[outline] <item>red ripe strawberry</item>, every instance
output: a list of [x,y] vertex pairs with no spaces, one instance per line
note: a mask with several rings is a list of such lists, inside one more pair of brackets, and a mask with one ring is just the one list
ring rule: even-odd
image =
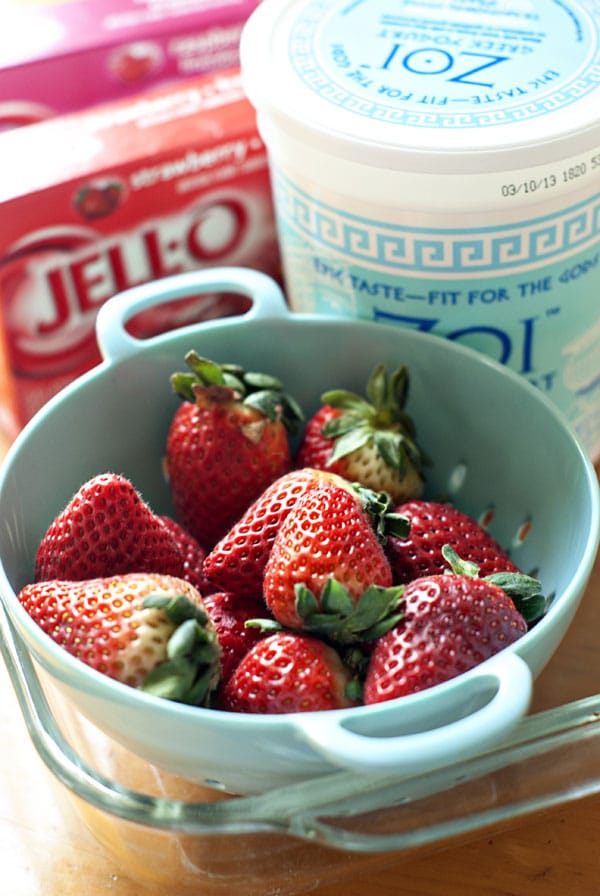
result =
[[374,643],[364,683],[363,700],[367,705],[418,692],[450,679],[469,670],[514,642],[527,631],[527,624],[510,599],[499,586],[483,579],[451,574],[442,574],[417,578],[406,586],[401,606],[404,612],[402,619]]
[[416,500],[402,504],[394,509],[410,520],[410,532],[407,538],[389,537],[386,547],[396,583],[405,583],[420,576],[444,572],[448,565],[442,553],[442,547],[449,543],[460,557],[476,564],[482,577],[498,572],[518,572],[517,568],[502,549],[477,521],[451,505],[432,501]]
[[226,532],[268,485],[291,468],[291,453],[288,434],[301,419],[301,413],[292,399],[285,394],[279,381],[266,375],[249,373],[229,365],[218,365],[191,352],[185,357],[192,373],[175,374],[172,378],[173,388],[184,400],[173,416],[167,438],[165,468],[171,490],[176,518],[205,549],[209,550]]
[[96,476],[84,483],[64,509],[51,524],[41,541],[35,559],[35,580],[64,579],[80,580],[132,572],[154,572],[178,576],[182,570],[182,558],[176,543],[163,523],[152,511],[129,480],[118,474],[107,473]]
[[142,573],[131,573],[126,575],[92,579],[81,582],[53,580],[26,585],[19,594],[19,601],[38,624],[57,644],[97,671],[128,685],[165,698],[196,705],[206,705],[218,681],[220,652],[214,627],[197,591],[186,581],[170,576]]
[[343,486],[345,480],[327,472],[307,468],[288,472],[280,477],[265,490],[207,555],[204,565],[205,575],[214,587],[239,595],[252,594],[262,594],[264,570],[275,538],[282,523],[302,495],[325,481],[334,481]]
[[265,632],[259,627],[247,627],[246,622],[253,619],[264,619],[267,614],[262,598],[234,596],[227,592],[215,592],[203,598],[204,605],[212,620],[221,650],[221,665],[220,690],[224,687],[242,658],[255,643],[265,637]]
[[391,570],[383,549],[373,528],[371,518],[351,491],[333,483],[324,483],[304,493],[282,524],[273,544],[264,573],[264,599],[277,621],[285,627],[313,631],[333,639],[350,643],[364,636],[394,608],[398,589],[388,589],[392,582]]
[[241,661],[222,692],[221,708],[234,712],[275,714],[344,708],[356,704],[352,683],[352,677],[333,648],[317,638],[292,632],[277,632],[256,643]]
[[206,552],[196,540],[175,520],[171,516],[164,515],[159,517],[162,522],[174,539],[181,557],[181,567],[178,575],[188,581],[197,588],[203,596],[212,589],[203,572],[203,566],[206,556]]
[[379,365],[372,373],[366,385],[367,399],[346,390],[335,390],[324,393],[321,397],[323,404],[307,424],[296,457],[296,465],[330,470],[351,481],[357,481],[375,491],[386,491],[395,502],[421,496],[424,487],[423,470],[427,460],[416,442],[416,434],[413,422],[404,409],[408,395],[409,377],[407,369],[402,366],[389,377],[383,365]]

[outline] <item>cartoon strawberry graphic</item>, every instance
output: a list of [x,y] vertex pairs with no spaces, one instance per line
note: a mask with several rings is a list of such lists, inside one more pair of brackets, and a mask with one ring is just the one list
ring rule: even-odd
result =
[[119,47],[112,53],[110,61],[110,68],[115,78],[126,85],[133,85],[147,80],[158,71],[162,63],[162,51],[160,45],[154,41],[140,40]]
[[124,186],[120,180],[113,178],[97,180],[86,184],[78,190],[73,201],[75,207],[85,220],[95,220],[108,216],[121,205],[124,195]]

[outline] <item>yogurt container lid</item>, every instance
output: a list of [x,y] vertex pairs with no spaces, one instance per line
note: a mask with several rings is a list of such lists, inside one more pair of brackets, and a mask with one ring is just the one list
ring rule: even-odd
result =
[[241,38],[240,55],[244,87],[264,127],[276,128],[337,157],[378,167],[419,171],[483,171],[545,163],[600,145],[600,0],[264,0],[248,19]]

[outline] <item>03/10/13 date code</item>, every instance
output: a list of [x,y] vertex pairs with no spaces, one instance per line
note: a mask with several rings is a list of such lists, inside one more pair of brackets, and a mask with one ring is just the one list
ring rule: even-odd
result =
[[592,155],[588,160],[581,160],[566,167],[559,172],[530,177],[519,181],[507,182],[501,185],[500,191],[503,198],[508,198],[523,194],[531,194],[555,188],[572,182],[594,171],[600,172],[600,153]]

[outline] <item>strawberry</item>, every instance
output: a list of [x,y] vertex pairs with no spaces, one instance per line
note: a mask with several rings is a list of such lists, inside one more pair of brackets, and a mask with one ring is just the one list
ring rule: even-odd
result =
[[505,552],[477,521],[452,505],[433,501],[416,500],[398,505],[395,510],[410,520],[410,532],[407,538],[390,537],[385,545],[396,583],[405,583],[420,576],[442,572],[448,567],[441,550],[446,543],[451,545],[459,556],[477,564],[482,576],[501,571],[518,572],[517,568]]
[[282,523],[302,495],[324,482],[332,480],[343,486],[346,481],[332,473],[305,468],[286,473],[265,489],[227,533],[209,552],[204,563],[204,573],[214,587],[240,595],[262,593],[264,571],[273,542]]
[[168,515],[163,515],[159,517],[165,527],[169,531],[175,542],[179,551],[181,559],[181,567],[178,575],[188,581],[197,588],[203,596],[213,590],[203,572],[203,566],[206,556],[206,552],[200,545],[178,522]]
[[178,576],[182,570],[182,557],[173,536],[145,502],[129,480],[116,473],[104,473],[96,476],[84,483],[63,510],[50,525],[39,544],[35,560],[35,580],[62,579],[80,580],[132,572],[154,572]]
[[218,681],[220,652],[214,627],[197,591],[188,582],[174,577],[147,573],[130,574],[78,581],[51,580],[27,585],[18,594],[19,601],[31,616],[57,644],[94,669],[122,683],[168,699],[205,706]]
[[448,680],[474,667],[516,641],[528,631],[528,620],[538,618],[540,607],[546,602],[540,593],[540,583],[531,577],[513,573],[480,577],[476,564],[464,563],[448,545],[444,547],[444,556],[452,568],[444,573],[428,575],[412,580],[405,586],[400,605],[402,617],[393,628],[376,640],[371,652],[364,682],[363,701],[367,705],[418,692]]
[[397,589],[390,589],[392,582],[391,569],[370,517],[357,498],[348,488],[329,482],[313,488],[300,497],[282,524],[274,540],[265,569],[263,587],[265,602],[278,622],[288,628],[311,631],[344,643],[355,641],[368,634],[394,611]]
[[245,625],[249,620],[262,619],[266,616],[265,607],[261,597],[238,597],[226,592],[215,592],[203,598],[204,605],[212,620],[221,650],[221,674],[219,687],[222,689],[243,657],[254,644],[266,635],[262,627]]
[[318,638],[297,633],[280,631],[273,634],[256,643],[244,657],[224,688],[221,701],[222,708],[234,712],[274,714],[344,708],[356,704],[351,673],[345,667],[336,651]]
[[298,425],[302,415],[294,400],[285,394],[279,381],[263,374],[251,373],[230,365],[219,365],[190,352],[185,357],[191,372],[174,374],[171,380],[174,390],[184,399],[172,418],[167,437],[165,471],[170,485],[176,518],[206,550],[210,550],[268,485],[291,468],[292,460],[288,434]]
[[321,397],[322,405],[307,423],[296,457],[296,465],[330,470],[351,481],[357,481],[375,491],[386,491],[395,502],[421,496],[424,488],[424,467],[428,461],[416,441],[416,434],[413,422],[404,409],[408,397],[409,375],[406,367],[401,367],[389,376],[382,364],[373,370],[366,386],[367,399],[347,390],[335,390],[324,393]]

